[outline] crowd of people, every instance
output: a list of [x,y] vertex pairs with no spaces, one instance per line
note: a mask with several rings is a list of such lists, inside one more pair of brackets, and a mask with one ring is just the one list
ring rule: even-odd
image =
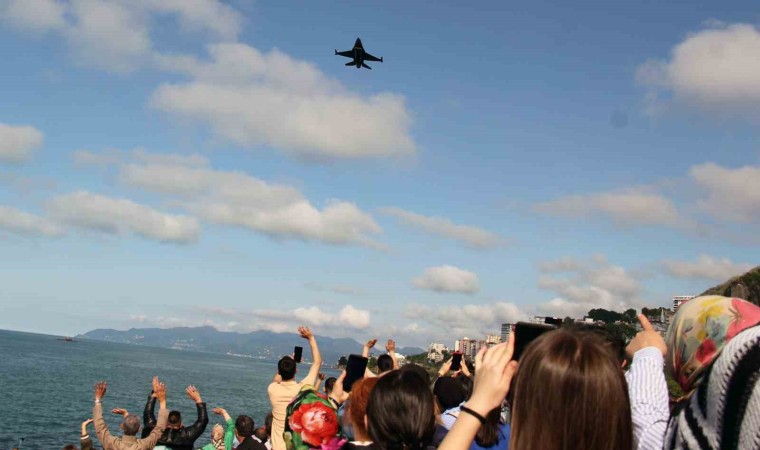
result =
[[[639,315],[641,330],[624,348],[627,358],[621,361],[620,348],[596,330],[568,327],[544,333],[530,343],[517,361],[513,360],[515,339],[481,350],[474,359],[474,368],[464,364],[454,372],[448,360],[434,378],[418,364],[398,365],[393,341],[387,341],[387,354],[378,358],[377,373],[369,370],[348,389],[345,370],[339,377],[325,379],[317,340],[308,328],[299,328],[299,334],[310,343],[312,362],[307,374],[297,381],[299,365],[291,355],[280,358],[276,373],[267,389],[272,409],[263,426],[257,428],[252,418],[243,414],[234,419],[222,408],[212,409],[222,420],[213,426],[210,443],[196,443],[209,423],[205,402],[194,385],[185,391],[196,404],[198,416],[194,423],[185,427],[179,412],[167,410],[166,386],[156,377],[142,419],[119,408],[112,411],[123,416],[119,436],[112,435],[103,418],[102,402],[108,388],[105,382],[95,384],[92,418],[82,423],[82,449],[94,448],[86,428],[93,422],[97,439],[105,450],[159,449],[356,450],[605,449],[760,449],[760,307],[741,299],[713,296],[695,298],[678,309],[664,337],[655,331],[645,316]],[[685,395],[674,399],[669,396],[666,373],[679,385]],[[365,356],[376,343],[373,339],[364,346]],[[158,419],[154,415],[155,403],[159,403]],[[78,449],[73,444],[63,450]]]

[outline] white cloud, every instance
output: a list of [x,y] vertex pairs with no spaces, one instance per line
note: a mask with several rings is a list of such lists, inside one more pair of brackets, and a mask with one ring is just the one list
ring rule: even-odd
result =
[[608,219],[618,226],[625,227],[637,226],[660,225],[674,226],[678,224],[679,215],[674,205],[670,200],[659,194],[644,188],[635,188],[627,190],[577,195],[572,195],[534,205],[533,210],[540,213],[561,217],[581,218],[588,217],[603,217]]
[[324,291],[344,295],[361,295],[365,292],[361,289],[353,286],[345,285],[325,285],[320,283],[314,282],[308,282],[303,285],[307,288],[316,291]]
[[[406,330],[409,334],[426,335],[435,340],[449,341],[466,336],[481,339],[487,334],[498,334],[502,323],[514,323],[527,318],[527,314],[517,305],[507,302],[496,302],[487,304],[468,304],[452,306],[438,306],[432,307],[416,304],[409,305],[404,312],[404,317],[416,321],[408,326]],[[404,332],[400,328],[398,332]]]
[[701,200],[698,205],[702,210],[723,221],[735,221],[743,223],[752,223],[760,220],[760,166],[746,166],[736,169],[724,168],[711,162],[691,167],[689,174],[695,183],[707,193],[707,198]]
[[753,25],[740,23],[728,25],[713,22],[711,27],[690,35],[672,49],[670,58],[664,61],[651,59],[638,68],[637,78],[641,83],[650,87],[655,95],[660,91],[670,92],[676,101],[691,104],[696,104],[706,109],[749,111],[760,112],[760,77],[756,74],[760,73],[760,30]]
[[22,30],[39,33],[56,33],[62,36],[79,61],[112,72],[129,72],[152,62],[161,55],[155,50],[150,34],[151,20],[159,16],[175,17],[182,29],[191,32],[204,32],[219,39],[228,40],[236,38],[242,28],[242,17],[232,8],[217,0],[133,0],[129,1],[103,0],[5,0],[0,2],[0,19]]
[[22,126],[14,126],[0,123],[0,162],[20,163],[25,161],[32,157],[33,152],[42,146],[44,139],[43,133],[31,126],[26,125]]
[[129,151],[124,151],[117,149],[109,149],[102,152],[93,152],[83,149],[75,151],[72,156],[75,164],[86,165],[105,166],[116,165],[129,162],[189,166],[203,166],[208,165],[209,161],[206,157],[196,154],[187,155],[172,153],[156,153],[146,152],[144,149],[139,148]]
[[498,235],[478,227],[466,225],[455,224],[450,220],[446,218],[425,216],[398,208],[394,207],[388,207],[381,210],[382,213],[392,216],[398,219],[403,223],[423,230],[430,233],[460,241],[471,247],[479,249],[489,249],[503,244],[503,241]]
[[254,311],[247,311],[216,307],[199,307],[199,310],[206,314],[222,317],[235,317],[248,323],[249,330],[262,328],[278,332],[289,331],[294,332],[297,326],[302,325],[331,329],[364,329],[370,325],[370,315],[369,311],[357,308],[351,305],[346,305],[338,311],[324,311],[316,306],[295,308],[290,310],[280,309],[258,309]]
[[167,214],[126,199],[116,199],[83,191],[55,197],[49,201],[48,210],[52,217],[68,225],[85,229],[94,230],[112,234],[134,233],[145,238],[164,242],[187,243],[197,241],[200,229],[197,219],[188,216]]
[[59,225],[46,218],[24,212],[15,208],[0,205],[0,230],[7,231],[16,234],[26,236],[46,236],[50,237],[63,235],[64,231]]
[[413,154],[417,148],[409,132],[412,118],[401,95],[382,93],[365,97],[350,91],[309,63],[295,59],[277,50],[264,53],[245,44],[226,43],[208,46],[211,61],[201,62],[186,56],[164,57],[161,64],[168,70],[177,70],[189,76],[190,82],[162,84],[153,94],[151,106],[176,116],[207,124],[215,134],[246,148],[273,146],[305,159],[325,159],[398,156]]
[[707,255],[701,254],[696,261],[681,261],[669,260],[663,261],[662,265],[665,271],[672,276],[680,278],[688,278],[724,281],[753,269],[753,265],[748,263],[735,263],[727,258],[720,259]]
[[[640,282],[623,268],[609,263],[602,255],[597,255],[588,261],[575,260],[568,258],[541,264],[543,274],[538,278],[538,288],[554,291],[558,296],[551,300],[537,306],[538,312],[550,316],[581,318],[591,309],[600,308],[621,312],[629,308],[637,306],[641,303],[639,297],[641,286]],[[556,268],[562,268],[563,276],[546,273],[561,272]]]
[[464,270],[454,266],[446,265],[442,266],[426,268],[422,275],[412,280],[412,284],[417,288],[431,290],[438,292],[453,292],[473,294],[479,290],[479,281],[477,275],[472,272]]
[[375,234],[380,234],[382,230],[372,217],[350,202],[330,200],[321,210],[314,206],[295,188],[285,185],[271,184],[241,172],[218,171],[207,167],[193,167],[165,164],[127,164],[122,167],[120,178],[124,183],[161,194],[178,197],[176,204],[210,223],[248,228],[278,239],[296,239],[308,241],[318,241],[335,245],[359,245],[382,250],[385,246],[370,237]]

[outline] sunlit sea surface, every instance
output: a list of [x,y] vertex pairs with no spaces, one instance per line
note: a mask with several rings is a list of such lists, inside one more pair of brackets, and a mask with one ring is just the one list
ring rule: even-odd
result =
[[[181,411],[184,423],[191,424],[197,417],[194,403],[186,397],[184,390],[187,385],[195,384],[207,404],[210,421],[205,433],[196,443],[197,448],[209,442],[212,425],[222,420],[210,411],[215,406],[225,407],[233,418],[240,414],[250,415],[259,427],[269,410],[266,389],[276,370],[276,363],[241,357],[86,340],[67,342],[56,340],[55,336],[32,334],[0,330],[0,449],[10,449],[24,439],[21,449],[60,449],[67,443],[79,443],[80,423],[91,416],[93,401],[93,385],[98,380],[108,380],[108,391],[103,401],[106,421],[114,434],[118,433],[119,417],[108,412],[115,407],[121,407],[141,417],[145,402],[151,389],[151,378],[156,374],[168,385],[168,408]],[[98,445],[91,425],[90,434]]]

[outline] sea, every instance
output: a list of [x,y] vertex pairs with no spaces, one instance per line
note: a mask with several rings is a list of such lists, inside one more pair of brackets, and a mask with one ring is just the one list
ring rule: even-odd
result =
[[[180,410],[184,424],[192,424],[197,418],[195,405],[184,392],[188,385],[195,385],[207,405],[210,422],[203,436],[195,442],[198,448],[210,441],[210,432],[213,424],[223,421],[210,410],[217,406],[225,408],[233,418],[242,413],[251,416],[258,428],[270,409],[266,389],[276,371],[276,362],[221,354],[215,354],[88,340],[64,341],[55,336],[0,330],[0,449],[60,449],[68,443],[79,444],[81,422],[91,417],[93,402],[93,385],[100,380],[108,381],[107,392],[103,400],[105,419],[112,433],[117,434],[121,416],[110,414],[111,408],[120,407],[141,417],[147,398],[151,391],[151,379],[156,374],[167,386],[167,405],[169,409]],[[98,442],[91,424],[88,429],[98,449]],[[325,370],[329,377],[337,374],[331,370]]]

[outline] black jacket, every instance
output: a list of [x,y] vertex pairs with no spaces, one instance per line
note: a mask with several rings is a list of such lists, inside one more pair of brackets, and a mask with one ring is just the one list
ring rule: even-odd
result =
[[243,440],[234,450],[266,450],[266,446],[258,440],[253,437],[248,437],[243,439]]
[[[202,435],[209,421],[205,402],[196,403],[198,417],[196,421],[193,425],[176,429],[167,428],[163,433],[157,444],[166,446],[174,450],[193,450],[195,441]],[[142,435],[144,439],[156,425],[156,419],[154,414],[154,410],[156,399],[151,395],[148,399],[144,411]]]

